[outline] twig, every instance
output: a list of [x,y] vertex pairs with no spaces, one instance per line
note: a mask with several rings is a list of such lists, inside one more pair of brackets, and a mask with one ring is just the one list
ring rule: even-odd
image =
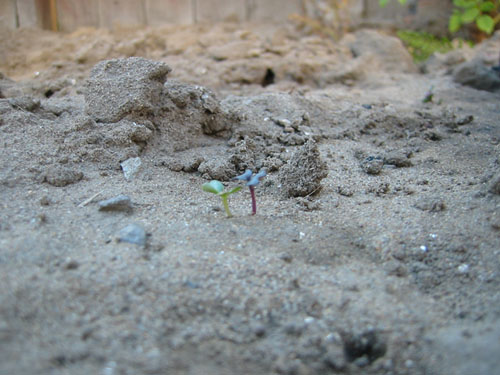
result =
[[98,192],[89,198],[79,204],[77,207],[81,208],[85,206],[91,202],[98,196],[103,193],[103,189],[102,191]]

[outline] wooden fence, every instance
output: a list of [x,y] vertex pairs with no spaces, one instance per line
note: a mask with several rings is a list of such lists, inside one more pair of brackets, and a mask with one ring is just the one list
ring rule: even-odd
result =
[[[321,5],[335,0],[0,0],[0,27],[14,28],[27,27],[63,31],[71,31],[84,26],[111,28],[117,25],[146,25],[155,26],[168,23],[185,24],[226,21],[279,22],[287,20],[290,14],[311,15],[305,4],[317,4],[316,12],[322,10]],[[337,0],[337,4],[348,4],[349,13],[347,16],[353,25],[388,26],[403,28],[417,28],[441,33],[440,29],[432,30],[432,25],[443,26],[446,32],[446,22],[451,10],[452,0],[408,0],[409,7],[401,7],[396,0],[392,0],[387,8],[382,9],[378,6],[379,0]]]
[[286,20],[289,14],[301,12],[301,0],[129,0],[0,0],[0,25],[10,28],[31,27],[63,31],[71,31],[82,26],[105,27],[112,27],[117,24],[128,25],[149,25],[154,26],[167,23],[188,24],[203,22],[228,21],[273,21],[277,22]]

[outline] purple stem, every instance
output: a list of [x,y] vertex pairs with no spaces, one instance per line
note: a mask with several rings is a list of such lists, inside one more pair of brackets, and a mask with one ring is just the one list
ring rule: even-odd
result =
[[255,215],[256,213],[256,202],[254,186],[249,186],[250,191],[251,195],[252,203],[252,215]]

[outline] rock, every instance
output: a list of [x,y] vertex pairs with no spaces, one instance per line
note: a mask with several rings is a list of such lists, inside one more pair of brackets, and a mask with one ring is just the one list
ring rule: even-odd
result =
[[141,118],[150,114],[154,113],[156,107],[161,103],[163,88],[167,75],[172,69],[165,64],[139,57],[130,57],[132,58],[107,60],[98,63],[92,70],[85,86],[86,112],[97,122],[114,123],[126,117],[130,119]]
[[178,172],[183,171],[188,173],[197,171],[200,165],[204,160],[204,159],[201,155],[187,151],[185,152],[180,152],[171,157],[167,157],[162,159],[158,164],[164,166],[173,171]]
[[367,56],[362,56],[356,59],[349,60],[340,66],[319,75],[319,81],[321,88],[336,83],[341,83],[348,86],[352,86],[357,81],[359,81],[365,78],[367,74],[367,66],[371,66],[373,64],[378,65],[378,64],[374,56],[366,55]]
[[267,93],[248,97],[234,96],[229,96],[221,101],[221,107],[228,113],[232,113],[234,117],[239,119],[238,124],[234,126],[233,131],[232,138],[234,142],[241,139],[250,138],[256,142],[260,139],[268,140],[274,143],[280,143],[284,145],[300,145],[304,144],[306,140],[312,136],[314,137],[313,131],[310,127],[310,119],[309,108],[313,105],[301,96],[284,93]]
[[345,333],[342,338],[344,343],[344,351],[347,361],[352,362],[364,357],[369,361],[365,364],[371,363],[377,359],[385,355],[387,348],[385,340],[379,332],[370,329],[360,334],[355,334]]
[[171,100],[177,108],[177,112],[184,118],[181,122],[194,123],[201,125],[201,129],[204,134],[213,135],[230,135],[226,132],[232,127],[226,119],[219,102],[214,93],[210,90],[202,86],[186,84],[175,80],[170,80],[164,84],[165,96]]
[[324,359],[324,363],[327,368],[333,370],[337,372],[341,372],[345,369],[347,365],[345,357],[343,348],[338,345],[331,345],[328,349],[327,353],[325,353]]
[[257,48],[255,42],[251,41],[241,41],[237,40],[231,42],[209,47],[207,53],[216,61],[233,60],[237,59],[253,57],[257,57],[263,52]]
[[453,79],[454,81],[463,85],[472,87],[476,89],[488,91],[495,91],[500,90],[500,74],[484,64],[480,59],[473,59],[463,63],[456,67],[453,72]]
[[234,166],[226,160],[222,158],[213,158],[215,159],[206,160],[201,163],[198,168],[198,171],[203,174],[205,178],[209,179],[213,179],[223,181],[228,181],[236,175],[236,172]]
[[133,209],[131,198],[125,195],[118,195],[118,196],[105,200],[99,201],[98,203],[100,211],[129,211]]
[[447,53],[442,53],[436,52],[431,55],[428,60],[424,62],[423,67],[423,71],[426,73],[431,73],[436,72],[440,70],[447,70],[453,67],[466,61],[473,53],[471,48],[465,44],[461,48],[453,50]]
[[410,167],[414,165],[413,164],[410,159],[411,155],[411,154],[408,153],[403,151],[392,151],[394,152],[389,152],[385,154],[383,158],[384,164],[394,165],[395,167],[400,168]]
[[294,153],[288,163],[280,169],[278,177],[284,197],[295,197],[304,196],[318,192],[321,188],[321,180],[328,175],[326,163],[321,159],[317,145],[315,141],[309,140]]
[[411,56],[401,41],[401,40],[395,37],[386,35],[380,32],[372,30],[359,30],[353,34],[349,34],[342,40],[342,44],[346,44],[350,49],[355,58],[361,57],[365,58],[370,55],[373,56],[378,64],[374,61],[366,67],[371,70],[381,69],[386,72],[411,73],[416,73],[418,70]]
[[420,210],[425,211],[434,212],[438,212],[442,211],[446,209],[446,205],[445,203],[441,198],[437,197],[423,197],[415,203],[414,207]]
[[[439,374],[470,375],[470,374],[485,375],[496,374],[500,367],[499,346],[500,328],[497,323],[490,325],[487,329],[473,325],[468,326],[462,323],[468,319],[463,319],[456,323],[451,323],[441,328],[429,331],[426,335],[425,340],[428,344],[424,349],[426,353],[424,358],[429,358],[429,362],[427,365],[428,373]],[[472,331],[468,334],[464,334],[464,328],[470,327]]]
[[130,224],[125,227],[119,231],[118,236],[118,242],[125,242],[135,244],[141,246],[146,246],[146,232],[142,227],[137,224]]
[[51,167],[45,172],[43,180],[51,185],[58,187],[63,187],[75,183],[79,181],[83,178],[83,172],[75,170],[71,168],[57,165]]
[[383,158],[370,156],[366,158],[359,164],[365,173],[375,175],[379,174],[383,167],[384,163]]
[[489,192],[493,194],[500,195],[500,173],[497,173],[490,181]]
[[49,197],[45,195],[41,197],[39,202],[41,206],[48,206],[52,203]]
[[355,191],[353,187],[348,185],[341,185],[337,187],[337,192],[341,195],[347,197],[351,197],[354,195]]
[[128,181],[132,180],[137,174],[139,171],[142,164],[142,160],[138,157],[134,157],[136,158],[131,158],[126,160],[120,164],[124,174],[125,179]]
[[67,258],[64,264],[64,269],[67,270],[73,270],[77,269],[80,265],[78,261],[74,260],[75,259]]
[[14,108],[19,110],[19,109],[31,112],[35,111],[40,108],[40,101],[37,99],[32,98],[34,97],[23,95],[25,96],[21,96],[10,98],[8,101],[10,105]]

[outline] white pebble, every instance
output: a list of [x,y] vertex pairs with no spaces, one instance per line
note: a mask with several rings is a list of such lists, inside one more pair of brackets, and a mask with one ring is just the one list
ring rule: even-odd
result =
[[458,272],[462,274],[468,273],[468,272],[470,268],[468,264],[460,264],[462,265],[458,266]]

